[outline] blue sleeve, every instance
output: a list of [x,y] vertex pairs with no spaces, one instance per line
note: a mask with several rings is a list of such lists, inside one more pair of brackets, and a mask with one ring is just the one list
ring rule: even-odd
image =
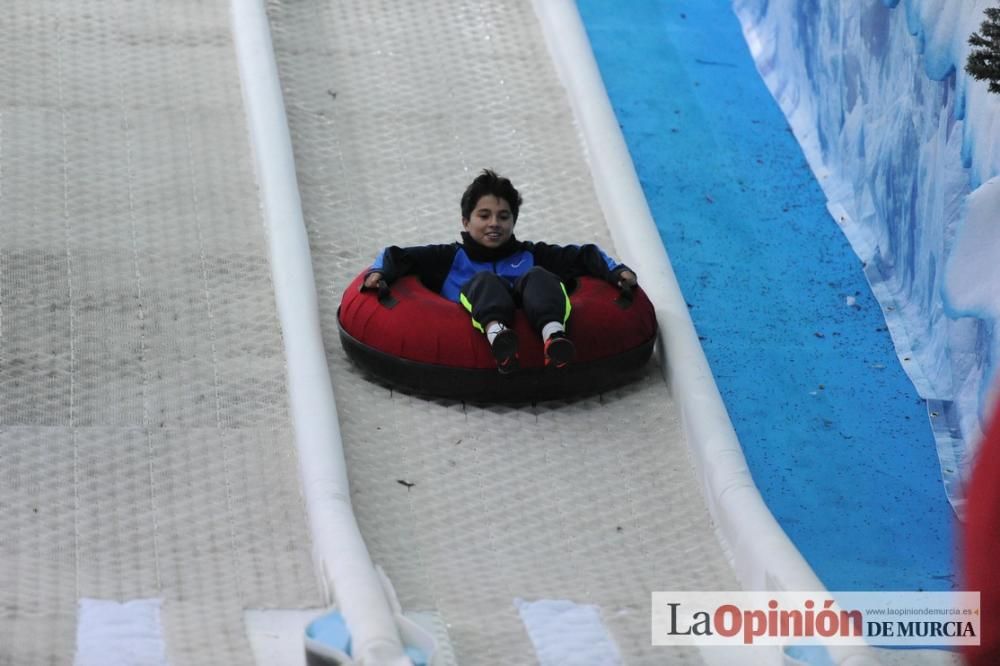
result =
[[375,272],[384,272],[384,261],[385,253],[387,248],[383,248],[377,255],[374,261],[369,268],[366,275]]

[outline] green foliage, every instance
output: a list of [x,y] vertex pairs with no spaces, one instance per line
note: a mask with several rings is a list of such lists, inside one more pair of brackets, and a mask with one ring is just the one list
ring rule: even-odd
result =
[[1000,94],[1000,7],[985,9],[986,20],[981,23],[980,32],[974,32],[968,40],[970,45],[974,47],[967,60],[965,71],[975,79],[989,81],[989,91]]

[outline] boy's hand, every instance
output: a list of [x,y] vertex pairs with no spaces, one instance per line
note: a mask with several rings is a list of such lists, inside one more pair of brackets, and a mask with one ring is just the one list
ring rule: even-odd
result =
[[381,273],[376,271],[369,274],[364,280],[362,288],[365,289],[373,289],[377,288],[379,281],[384,278]]
[[628,286],[629,288],[637,286],[637,276],[632,271],[626,270],[619,273],[618,287]]

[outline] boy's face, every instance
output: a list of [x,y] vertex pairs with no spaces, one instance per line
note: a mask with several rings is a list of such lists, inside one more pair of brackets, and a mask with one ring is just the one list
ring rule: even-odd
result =
[[511,238],[514,225],[513,217],[508,202],[504,199],[491,195],[487,195],[479,198],[469,219],[463,219],[463,226],[475,242],[487,247],[494,248],[501,246]]

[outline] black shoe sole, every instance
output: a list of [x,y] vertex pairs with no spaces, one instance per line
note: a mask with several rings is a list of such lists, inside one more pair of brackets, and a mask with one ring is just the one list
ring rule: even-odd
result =
[[558,368],[564,367],[572,361],[575,357],[575,347],[573,343],[569,338],[562,337],[550,339],[550,340],[545,350],[546,362]]
[[519,366],[517,357],[518,341],[516,333],[511,329],[505,329],[496,335],[491,346],[492,353],[497,363],[498,371],[502,374],[507,374],[516,370]]

